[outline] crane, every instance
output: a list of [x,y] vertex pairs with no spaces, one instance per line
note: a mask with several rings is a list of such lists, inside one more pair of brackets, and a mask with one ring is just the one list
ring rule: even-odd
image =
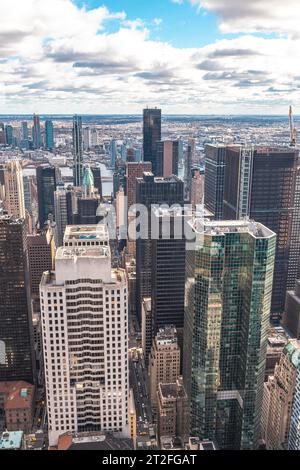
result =
[[289,114],[290,132],[290,147],[295,147],[296,145],[296,130],[294,124],[292,107],[291,105],[289,108]]

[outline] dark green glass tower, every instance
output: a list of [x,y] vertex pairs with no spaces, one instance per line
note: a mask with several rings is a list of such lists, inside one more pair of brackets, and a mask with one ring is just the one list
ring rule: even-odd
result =
[[190,435],[215,440],[221,449],[254,449],[258,445],[262,400],[268,325],[271,301],[276,235],[262,224],[244,220],[242,221],[220,221],[206,222],[199,228],[195,227],[196,241],[194,250],[188,252],[186,284],[186,307],[184,327],[184,377],[185,385],[190,401]]

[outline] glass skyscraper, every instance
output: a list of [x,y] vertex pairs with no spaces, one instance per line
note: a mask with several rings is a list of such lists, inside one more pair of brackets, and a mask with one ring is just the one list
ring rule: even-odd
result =
[[161,140],[161,110],[156,108],[152,109],[143,109],[143,161],[152,163],[152,171],[155,176],[159,176],[158,172],[157,163],[157,142]]
[[37,186],[38,198],[39,220],[40,228],[43,228],[49,217],[50,214],[54,217],[55,212],[54,201],[54,193],[56,189],[56,174],[55,169],[53,166],[45,164],[46,165],[40,165],[37,169]]
[[54,148],[54,133],[53,122],[50,120],[46,120],[45,123],[45,147],[50,150]]
[[194,250],[188,251],[186,278],[186,306],[184,328],[184,363],[183,370],[185,386],[190,400],[190,435],[205,439],[215,440],[221,449],[257,449],[259,439],[268,325],[271,301],[276,235],[262,224],[244,220],[242,221],[206,221],[200,226],[194,225],[196,240]]

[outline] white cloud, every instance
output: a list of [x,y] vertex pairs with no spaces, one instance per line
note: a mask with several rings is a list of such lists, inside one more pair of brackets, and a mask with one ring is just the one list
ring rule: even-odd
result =
[[[189,113],[256,112],[267,103],[274,103],[274,109],[270,108],[270,113],[285,111],[279,104],[281,99],[284,107],[288,99],[300,108],[300,62],[294,59],[298,56],[300,40],[287,37],[265,39],[249,35],[231,39],[220,40],[201,48],[176,48],[165,42],[151,40],[150,24],[138,18],[128,19],[124,12],[111,12],[104,6],[88,11],[78,8],[69,0],[0,0],[0,112],[115,113],[139,112],[145,104],[162,106],[165,112]],[[225,21],[221,8],[225,1],[203,0],[202,5],[218,11],[221,21]],[[114,33],[109,32],[107,25],[111,19],[117,19],[120,25]],[[160,18],[153,18],[152,28],[161,25]],[[234,0],[227,0],[226,4],[234,5]]]
[[220,29],[224,33],[249,32],[262,32],[271,33],[276,32],[287,33],[299,36],[300,14],[300,4],[299,0],[289,0],[285,1],[279,0],[189,0],[191,4],[208,10],[213,12],[218,16]]

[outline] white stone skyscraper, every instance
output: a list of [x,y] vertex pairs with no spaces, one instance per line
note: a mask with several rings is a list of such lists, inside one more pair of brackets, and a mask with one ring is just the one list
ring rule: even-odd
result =
[[50,446],[56,445],[59,436],[68,431],[76,432],[91,431],[114,431],[125,437],[129,437],[128,412],[129,387],[128,382],[128,307],[127,283],[124,269],[112,269],[107,230],[100,225],[99,234],[96,226],[67,227],[63,246],[57,250],[55,264],[56,270],[43,273],[40,290],[48,418],[49,440]]

